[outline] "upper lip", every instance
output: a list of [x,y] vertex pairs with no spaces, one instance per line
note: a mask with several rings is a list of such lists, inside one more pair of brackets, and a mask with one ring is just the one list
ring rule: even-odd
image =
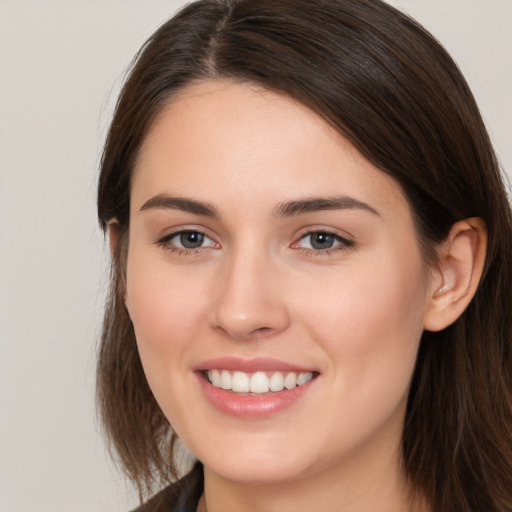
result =
[[247,373],[253,373],[259,371],[282,371],[303,373],[306,372],[313,372],[316,370],[276,359],[264,357],[259,357],[248,359],[237,357],[231,357],[221,357],[212,359],[202,362],[195,367],[193,371],[202,371],[216,369],[221,369],[231,371],[241,371]]

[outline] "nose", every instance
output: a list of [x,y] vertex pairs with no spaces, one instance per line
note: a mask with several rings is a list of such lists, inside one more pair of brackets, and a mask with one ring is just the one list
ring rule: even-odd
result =
[[289,324],[289,315],[285,294],[282,286],[283,276],[270,256],[254,251],[239,251],[230,256],[224,263],[218,275],[217,282],[210,319],[210,323],[214,329],[235,340],[241,341],[270,336],[285,330]]

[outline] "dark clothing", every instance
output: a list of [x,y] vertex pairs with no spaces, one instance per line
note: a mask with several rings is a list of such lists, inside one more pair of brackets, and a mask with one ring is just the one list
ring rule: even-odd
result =
[[197,463],[189,474],[175,483],[167,487],[154,496],[147,502],[143,505],[132,512],[196,512],[198,502],[203,490],[203,471],[201,463]]

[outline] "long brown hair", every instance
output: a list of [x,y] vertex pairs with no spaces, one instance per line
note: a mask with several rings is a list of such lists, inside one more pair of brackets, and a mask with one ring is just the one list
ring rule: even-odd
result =
[[180,89],[196,81],[221,77],[260,84],[269,89],[286,93],[311,108],[353,143],[370,162],[399,182],[413,211],[418,239],[427,262],[433,262],[436,245],[444,240],[455,221],[471,217],[483,217],[488,227],[488,246],[485,272],[472,303],[456,322],[439,333],[424,332],[411,385],[402,442],[403,469],[415,493],[425,498],[434,511],[512,511],[512,374],[511,353],[512,331],[512,215],[495,154],[471,92],[456,65],[438,42],[415,21],[379,0],[203,0],[187,5],[157,31],[140,50],[119,99],[103,153],[98,192],[98,217],[104,230],[111,219],[117,219],[120,239],[113,259],[112,286],[106,309],[98,363],[97,396],[104,427],[126,472],[143,491],[169,481],[175,475],[172,455],[173,433],[150,391],[138,355],[133,328],[124,307],[124,260],[128,239],[130,180],[139,148],[155,116]]

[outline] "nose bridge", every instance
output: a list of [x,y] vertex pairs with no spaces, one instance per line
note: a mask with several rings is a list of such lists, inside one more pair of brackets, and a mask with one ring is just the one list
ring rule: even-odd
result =
[[288,314],[285,301],[277,289],[278,277],[278,270],[275,259],[267,248],[253,239],[247,239],[236,244],[227,256],[223,263],[223,267],[219,273],[214,308],[212,316],[214,328],[221,330],[232,338],[242,340],[261,335],[266,335],[282,331],[288,324]]

